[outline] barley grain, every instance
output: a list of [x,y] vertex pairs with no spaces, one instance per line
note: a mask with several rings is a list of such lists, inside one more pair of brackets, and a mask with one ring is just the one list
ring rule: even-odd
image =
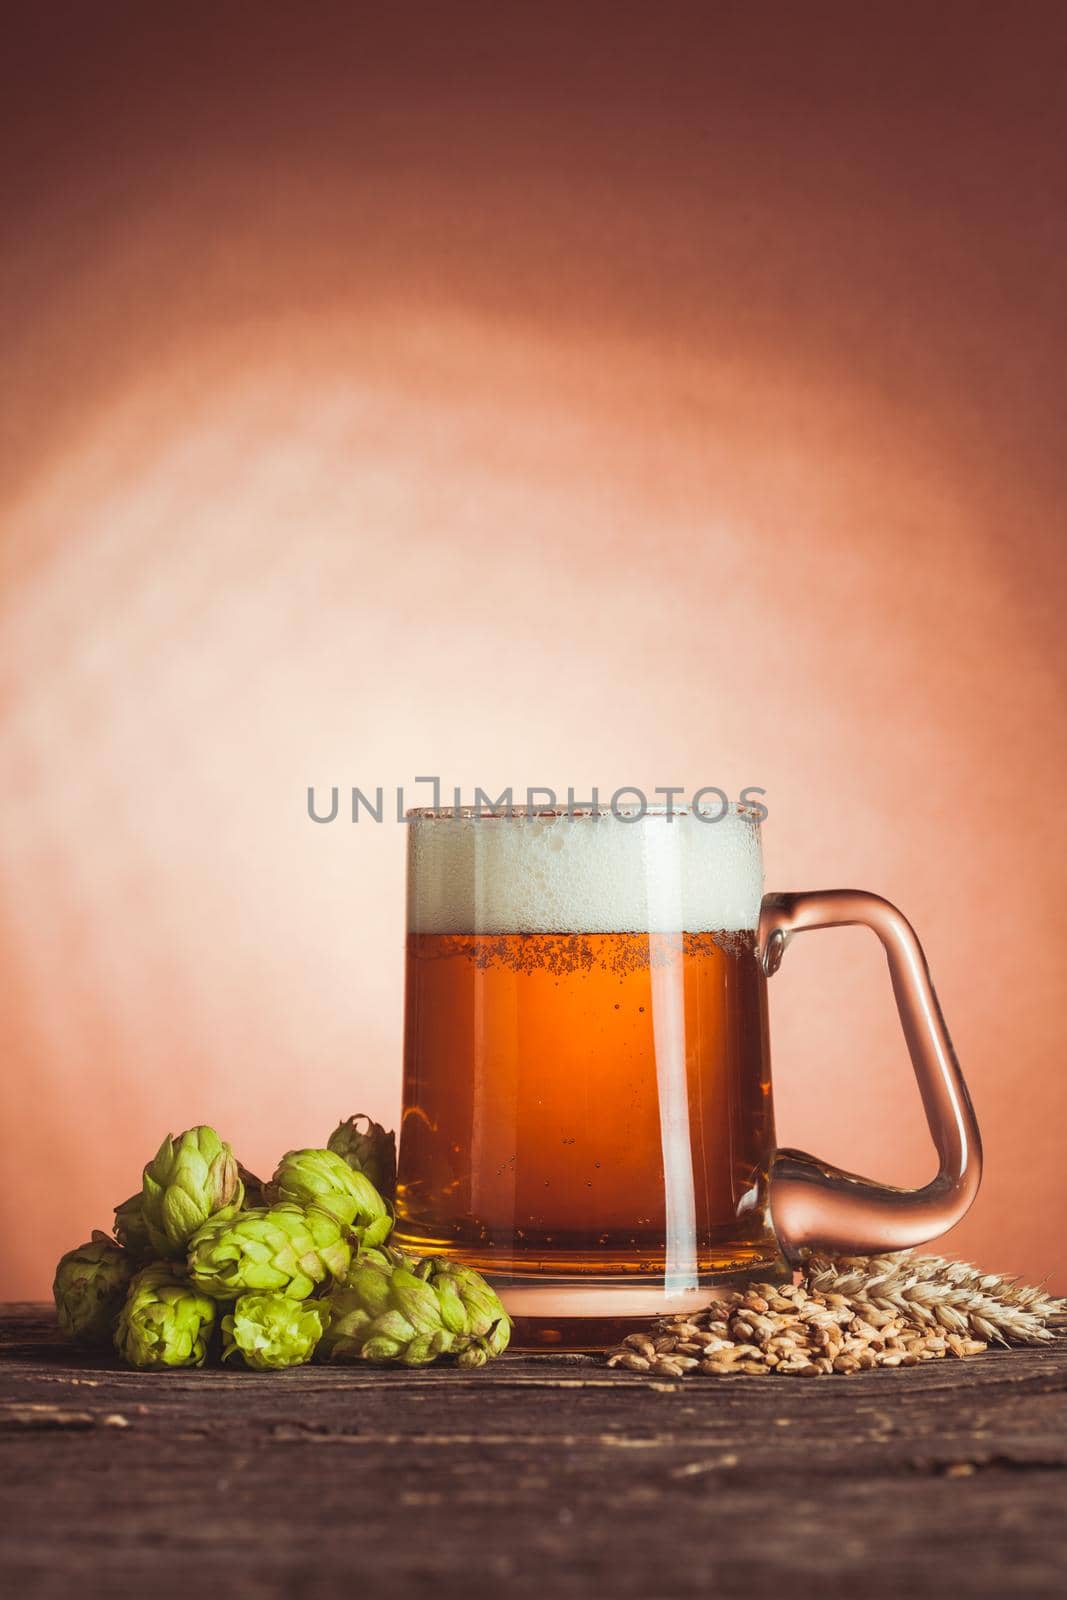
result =
[[699,1312],[658,1319],[650,1332],[631,1333],[608,1357],[609,1366],[673,1377],[697,1372],[720,1376],[735,1372],[751,1374],[850,1375],[879,1368],[909,1367],[948,1356],[964,1360],[986,1351],[991,1343],[1038,1343],[1054,1337],[1052,1327],[1067,1319],[1067,1307],[1040,1289],[978,1272],[967,1264],[936,1257],[906,1255],[832,1259],[814,1256],[807,1264],[801,1284],[756,1283],[744,1291],[728,1291]]

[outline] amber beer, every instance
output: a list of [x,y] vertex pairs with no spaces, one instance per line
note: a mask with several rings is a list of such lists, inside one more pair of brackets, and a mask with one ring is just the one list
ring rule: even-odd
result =
[[755,947],[761,880],[757,824],[740,814],[712,823],[657,815],[631,821],[600,814],[500,817],[453,812],[420,815],[412,822],[406,979],[405,1071],[397,1230],[407,1248],[458,1258],[490,1274],[534,1343],[559,1334],[568,1316],[586,1324],[613,1314],[625,1289],[684,1295],[734,1274],[777,1270],[779,1258],[768,1216],[768,1169],[774,1145],[764,975]]

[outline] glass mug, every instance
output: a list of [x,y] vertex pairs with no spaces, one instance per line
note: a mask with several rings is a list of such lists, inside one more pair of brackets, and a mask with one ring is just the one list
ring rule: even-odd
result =
[[[736,806],[719,820],[652,807],[646,813],[428,810],[410,813],[404,1088],[399,1160],[397,1237],[403,1247],[465,1261],[490,1277],[514,1319],[516,1347],[596,1348],[644,1317],[697,1308],[719,1289],[761,1279],[782,1280],[807,1250],[858,1253],[906,1248],[933,1238],[965,1214],[979,1186],[982,1155],[975,1118],[916,936],[905,918],[884,899],[854,890],[764,895],[758,816]],[[940,1164],[934,1181],[917,1191],[880,1186],[775,1143],[765,988],[794,932],[846,923],[872,927],[885,948],[897,1004]]]

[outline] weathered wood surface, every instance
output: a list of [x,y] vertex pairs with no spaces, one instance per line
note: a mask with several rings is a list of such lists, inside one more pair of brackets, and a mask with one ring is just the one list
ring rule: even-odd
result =
[[217,1370],[149,1376],[78,1354],[60,1341],[43,1308],[9,1308],[0,1338],[0,1481],[3,1498],[2,1566],[5,1593],[26,1597],[152,1596],[383,1600],[409,1595],[678,1600],[691,1596],[797,1597],[1060,1596],[1067,1590],[1067,1345],[844,1378],[749,1377],[670,1382],[608,1371],[591,1358],[508,1357],[481,1374],[310,1368],[276,1376]]

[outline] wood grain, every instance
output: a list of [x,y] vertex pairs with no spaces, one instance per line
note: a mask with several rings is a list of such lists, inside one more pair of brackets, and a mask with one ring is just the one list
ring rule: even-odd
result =
[[143,1375],[65,1346],[43,1307],[13,1307],[4,1314],[0,1339],[0,1481],[5,1509],[2,1549],[6,1591],[23,1597],[140,1595],[272,1597],[515,1596],[672,1600],[693,1596],[955,1596],[1061,1596],[1067,1574],[1067,1344],[845,1378],[748,1377],[668,1381],[608,1370],[590,1357],[507,1357],[482,1373],[311,1368],[273,1376],[226,1370]]

